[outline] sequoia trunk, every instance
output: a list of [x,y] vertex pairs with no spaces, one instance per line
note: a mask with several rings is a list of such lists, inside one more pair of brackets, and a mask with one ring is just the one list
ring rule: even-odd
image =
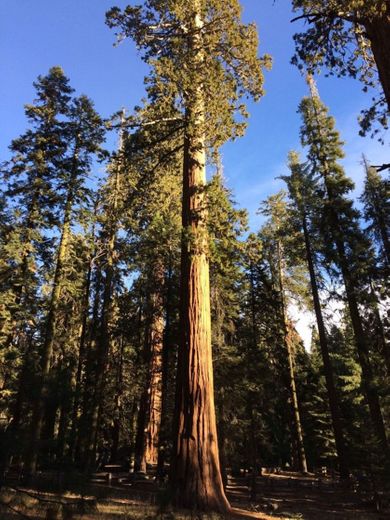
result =
[[230,507],[224,492],[220,469],[214,399],[211,336],[209,272],[205,185],[206,181],[206,147],[204,133],[205,120],[204,115],[203,88],[198,79],[197,68],[202,67],[203,57],[201,6],[200,0],[193,0],[193,15],[188,38],[189,59],[193,85],[186,99],[186,115],[187,123],[184,145],[182,218],[183,232],[181,258],[181,283],[180,318],[181,334],[178,363],[174,448],[171,479],[173,499],[177,505],[191,509],[226,512]]

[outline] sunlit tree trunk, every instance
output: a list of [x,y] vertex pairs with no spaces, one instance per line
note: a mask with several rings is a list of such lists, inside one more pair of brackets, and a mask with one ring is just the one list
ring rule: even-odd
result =
[[[177,505],[192,509],[227,512],[230,508],[224,492],[220,468],[214,398],[211,335],[208,241],[206,222],[206,196],[205,192],[206,176],[206,146],[204,136],[204,111],[202,85],[195,81],[196,71],[194,77],[195,83],[187,99],[187,127],[184,146],[182,219],[183,230],[181,268],[181,314],[180,318],[181,338],[178,360],[178,366],[174,447],[171,477],[171,487],[174,501]],[[203,50],[202,46],[200,4],[199,0],[193,0],[194,16],[188,41],[193,70],[202,63]]]
[[285,298],[282,245],[278,239],[277,244],[278,276],[279,280],[283,334],[284,345],[287,357],[288,371],[288,385],[292,419],[292,435],[295,464],[298,470],[303,472],[307,472],[307,465],[304,446],[297,391],[296,387],[294,361],[291,343]]
[[148,300],[145,336],[144,359],[147,368],[143,391],[141,397],[137,425],[137,431],[135,449],[135,458],[134,471],[145,471],[147,464],[157,464],[158,456],[158,442],[161,419],[162,391],[162,357],[164,330],[164,311],[163,300],[164,270],[158,259],[152,274],[151,291]]
[[[147,464],[157,465],[158,455],[158,442],[160,430],[161,418],[162,396],[162,358],[164,331],[164,318],[163,311],[164,311],[162,294],[161,290],[153,295],[153,303],[154,313],[151,330],[151,357],[149,371],[149,408],[148,419],[146,429],[145,459]],[[157,287],[162,288],[164,274],[162,270],[156,275],[159,280]]]

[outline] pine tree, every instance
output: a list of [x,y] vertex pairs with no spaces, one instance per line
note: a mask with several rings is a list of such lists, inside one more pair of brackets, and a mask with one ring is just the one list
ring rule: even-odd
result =
[[235,111],[240,110],[239,99],[247,93],[258,99],[262,94],[262,66],[266,62],[257,58],[257,35],[253,25],[246,26],[240,23],[240,8],[237,0],[227,2],[195,0],[185,4],[179,1],[168,3],[149,0],[144,7],[128,7],[122,12],[116,7],[107,14],[110,27],[119,27],[122,37],[131,36],[144,51],[144,58],[154,66],[149,81],[155,93],[179,104],[184,124],[183,209],[183,235],[181,277],[181,327],[183,336],[179,353],[177,395],[176,436],[172,469],[172,489],[175,503],[192,508],[225,511],[229,508],[223,489],[220,473],[214,405],[211,347],[208,250],[205,205],[205,170],[207,148],[216,148],[228,139],[242,133],[243,125],[235,120]]
[[361,199],[364,205],[364,217],[369,224],[368,228],[374,239],[377,242],[380,256],[383,258],[383,263],[388,270],[390,266],[390,187],[388,179],[383,179],[376,169],[370,165],[364,157],[364,163],[366,174],[364,190]]
[[385,458],[388,458],[388,444],[378,392],[370,359],[369,343],[364,327],[359,303],[367,269],[370,264],[370,245],[365,239],[359,227],[359,213],[353,208],[352,201],[346,196],[354,184],[348,179],[338,161],[343,157],[342,145],[334,121],[321,101],[312,79],[308,77],[311,88],[311,97],[304,98],[299,108],[303,121],[301,132],[302,146],[308,146],[308,159],[313,169],[321,180],[319,195],[323,200],[321,230],[323,237],[324,253],[329,264],[335,264],[340,270],[345,288],[349,310],[362,372],[364,389],[370,411],[373,427]]
[[303,440],[303,436],[296,384],[293,354],[291,340],[290,325],[288,315],[288,307],[285,277],[286,260],[282,238],[285,230],[287,207],[284,191],[269,197],[262,206],[262,213],[269,217],[268,225],[264,228],[263,232],[273,243],[275,267],[275,279],[280,301],[280,327],[286,358],[286,371],[285,373],[289,391],[289,400],[291,408],[291,415],[293,454],[294,466],[300,471],[307,472],[307,465]]
[[29,450],[26,461],[26,474],[30,475],[35,473],[39,453],[38,446],[43,424],[44,404],[49,395],[48,378],[51,368],[53,351],[56,335],[56,330],[59,313],[59,307],[66,263],[69,253],[69,246],[74,206],[84,200],[86,195],[85,181],[90,171],[92,156],[98,152],[104,137],[104,129],[101,119],[94,110],[90,100],[84,96],[75,99],[69,107],[67,115],[69,119],[64,125],[64,137],[67,147],[66,154],[57,166],[63,177],[60,181],[60,190],[62,179],[65,195],[65,201],[55,268],[47,316],[42,349],[41,371],[39,385],[39,392],[34,407],[32,422],[32,431]]
[[333,370],[330,358],[326,328],[322,311],[315,262],[315,256],[312,243],[313,229],[310,225],[310,212],[313,217],[313,204],[315,204],[315,181],[306,167],[300,163],[298,154],[291,152],[289,156],[289,165],[291,172],[291,176],[284,178],[288,185],[290,197],[298,214],[299,224],[304,238],[308,268],[310,276],[311,287],[319,337],[319,341],[325,374],[329,402],[340,468],[340,474],[342,478],[349,478],[349,473],[348,462],[340,414],[340,405],[335,386]]
[[12,292],[12,301],[10,313],[12,331],[4,341],[9,344],[13,341],[16,329],[20,327],[23,320],[25,311],[37,297],[35,289],[38,283],[38,262],[43,261],[41,247],[44,238],[44,233],[57,223],[58,213],[58,199],[55,192],[59,181],[58,164],[66,147],[62,117],[68,113],[70,97],[73,91],[60,67],[53,67],[46,76],[39,76],[34,85],[37,96],[33,103],[25,106],[25,113],[31,128],[18,138],[12,141],[10,147],[13,157],[3,170],[4,182],[7,187],[5,193],[7,200],[12,202],[12,206],[18,208],[11,225],[8,229],[8,244],[2,252],[8,254],[6,261],[5,279]]

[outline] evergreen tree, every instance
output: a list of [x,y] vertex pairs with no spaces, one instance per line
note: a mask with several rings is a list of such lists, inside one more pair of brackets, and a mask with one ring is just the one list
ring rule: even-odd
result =
[[192,508],[226,511],[229,507],[223,489],[220,473],[213,391],[210,319],[208,247],[205,207],[205,170],[207,148],[215,149],[228,139],[242,133],[243,124],[235,120],[235,113],[240,110],[239,99],[247,93],[258,99],[262,94],[262,66],[266,62],[257,57],[257,35],[253,25],[244,26],[240,20],[240,7],[237,0],[227,2],[195,0],[185,4],[181,1],[167,2],[150,0],[142,7],[127,7],[123,12],[114,7],[107,15],[109,26],[119,28],[122,37],[131,36],[144,52],[144,59],[154,66],[149,81],[156,95],[177,103],[184,124],[183,199],[183,233],[181,279],[181,324],[182,336],[178,365],[176,436],[172,469],[172,489],[175,503]]
[[340,468],[341,478],[349,478],[348,461],[341,421],[339,401],[336,390],[333,371],[329,351],[327,333],[322,311],[316,269],[315,254],[313,250],[312,239],[314,232],[313,228],[310,224],[310,217],[313,217],[313,204],[314,206],[314,215],[316,210],[315,189],[315,182],[307,167],[299,163],[299,156],[292,151],[289,156],[289,165],[292,176],[284,178],[288,185],[290,197],[293,202],[297,214],[299,226],[304,238],[307,262],[310,278],[311,287],[319,337],[319,341],[324,368],[330,408]]
[[64,124],[64,137],[67,148],[61,160],[56,166],[62,175],[59,185],[60,190],[62,180],[65,194],[65,202],[60,232],[60,236],[48,310],[43,340],[41,370],[38,395],[35,402],[32,420],[32,430],[30,447],[26,461],[26,471],[28,475],[35,473],[38,456],[38,442],[41,434],[45,400],[49,396],[48,379],[52,362],[53,350],[55,342],[61,292],[69,251],[73,213],[76,204],[84,201],[86,194],[85,181],[90,171],[92,156],[98,152],[104,137],[104,129],[101,119],[94,110],[90,101],[85,97],[75,99],[69,107],[67,115],[68,119]]
[[60,67],[53,67],[46,76],[39,76],[34,85],[36,92],[36,98],[33,103],[25,106],[25,113],[31,128],[11,143],[12,160],[3,168],[3,180],[6,186],[5,196],[10,207],[18,209],[10,210],[11,221],[7,231],[7,244],[2,251],[4,264],[2,282],[7,284],[11,307],[8,312],[13,332],[6,336],[5,343],[10,343],[14,340],[15,330],[28,321],[25,312],[37,298],[37,286],[39,282],[39,264],[45,261],[45,249],[48,250],[48,242],[42,247],[45,238],[45,231],[51,229],[58,221],[58,199],[56,192],[59,180],[59,167],[62,156],[67,147],[62,118],[68,114],[70,98],[73,91]]
[[321,211],[321,231],[323,239],[324,254],[328,264],[334,264],[340,270],[344,285],[360,364],[362,369],[362,379],[374,430],[383,452],[383,456],[388,459],[388,442],[377,388],[370,358],[369,342],[364,327],[359,303],[361,299],[367,272],[371,260],[369,244],[362,234],[359,224],[359,216],[347,194],[353,187],[352,181],[348,179],[338,161],[343,157],[342,145],[334,121],[321,101],[313,81],[310,77],[311,96],[303,99],[299,108],[303,121],[301,132],[302,145],[308,147],[308,160],[321,181],[317,195],[323,199]]
[[293,449],[293,464],[296,469],[303,472],[307,472],[307,465],[303,441],[303,437],[296,383],[293,352],[291,341],[291,328],[288,316],[288,306],[286,280],[285,281],[286,260],[285,249],[283,241],[286,232],[287,214],[287,205],[284,191],[269,197],[262,206],[262,213],[270,218],[262,232],[267,241],[271,241],[273,260],[275,262],[274,283],[279,296],[280,326],[281,335],[285,351],[285,366],[283,372],[289,392],[289,400],[291,408],[291,433]]
[[379,254],[383,259],[383,263],[386,269],[390,269],[390,190],[389,179],[383,179],[376,169],[368,164],[367,160],[364,157],[364,163],[366,174],[364,189],[361,199],[364,205],[364,216],[369,225],[368,229],[378,245]]

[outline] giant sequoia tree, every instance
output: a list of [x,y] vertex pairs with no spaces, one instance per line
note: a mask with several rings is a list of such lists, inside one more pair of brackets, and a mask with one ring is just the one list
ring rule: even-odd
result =
[[214,404],[211,340],[208,246],[205,199],[206,157],[208,150],[215,150],[226,140],[242,133],[244,124],[236,119],[236,112],[246,115],[239,100],[246,93],[257,99],[262,95],[262,67],[269,61],[257,57],[257,33],[254,25],[243,25],[240,20],[241,11],[238,0],[220,1],[193,0],[189,2],[150,0],[141,7],[113,8],[107,15],[108,25],[118,28],[121,37],[132,37],[143,51],[144,59],[153,67],[148,82],[153,86],[153,95],[173,99],[184,121],[183,205],[182,218],[183,231],[181,275],[181,327],[182,335],[178,364],[175,440],[171,477],[175,503],[193,508],[224,511],[229,508],[223,489],[220,472]]

